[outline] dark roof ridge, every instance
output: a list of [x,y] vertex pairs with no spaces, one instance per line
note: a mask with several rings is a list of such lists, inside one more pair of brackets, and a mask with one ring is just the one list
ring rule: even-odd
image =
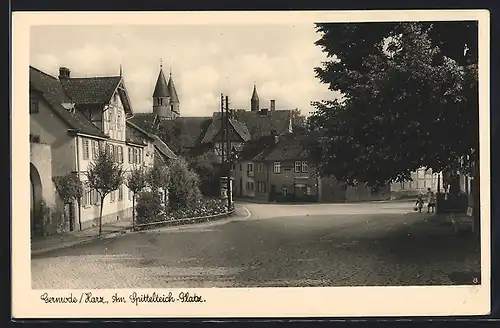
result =
[[44,75],[45,75],[57,81],[59,80],[58,78],[37,68],[32,65],[29,65],[29,67]]

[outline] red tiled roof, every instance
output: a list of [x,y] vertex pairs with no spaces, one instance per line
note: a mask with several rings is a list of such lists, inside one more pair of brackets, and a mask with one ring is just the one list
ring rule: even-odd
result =
[[57,113],[60,118],[68,124],[70,128],[77,130],[78,132],[101,137],[106,137],[102,131],[97,127],[78,110],[71,112],[64,108],[63,103],[72,103],[72,100],[65,91],[58,79],[31,66],[30,67],[30,87],[40,92],[42,96],[50,105],[53,110]]

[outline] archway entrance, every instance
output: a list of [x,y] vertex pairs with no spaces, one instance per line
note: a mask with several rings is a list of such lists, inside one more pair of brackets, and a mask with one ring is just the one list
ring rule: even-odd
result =
[[34,165],[30,162],[30,181],[31,191],[30,204],[31,216],[30,214],[31,237],[38,236],[43,234],[42,208],[41,209],[42,193],[42,188],[40,176],[38,171]]

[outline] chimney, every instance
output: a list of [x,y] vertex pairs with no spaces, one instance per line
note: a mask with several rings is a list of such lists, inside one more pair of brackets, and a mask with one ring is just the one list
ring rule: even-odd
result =
[[69,68],[64,67],[60,67],[59,70],[59,79],[70,78],[70,72]]
[[275,111],[276,107],[275,109],[275,100],[270,100],[270,109],[271,111]]
[[271,131],[271,135],[274,140],[273,140],[275,144],[278,143],[279,139],[279,136],[277,134],[275,129],[272,129]]

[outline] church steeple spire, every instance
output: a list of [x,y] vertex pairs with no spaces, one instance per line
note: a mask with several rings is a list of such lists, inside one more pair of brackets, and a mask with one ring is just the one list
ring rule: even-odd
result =
[[153,98],[165,97],[169,97],[168,86],[166,78],[163,72],[161,60],[160,62],[160,71],[157,80],[153,95]]
[[251,100],[251,111],[259,111],[259,105],[260,107],[259,101],[260,103],[259,97],[257,91],[255,82],[254,81],[254,86],[252,95]]

